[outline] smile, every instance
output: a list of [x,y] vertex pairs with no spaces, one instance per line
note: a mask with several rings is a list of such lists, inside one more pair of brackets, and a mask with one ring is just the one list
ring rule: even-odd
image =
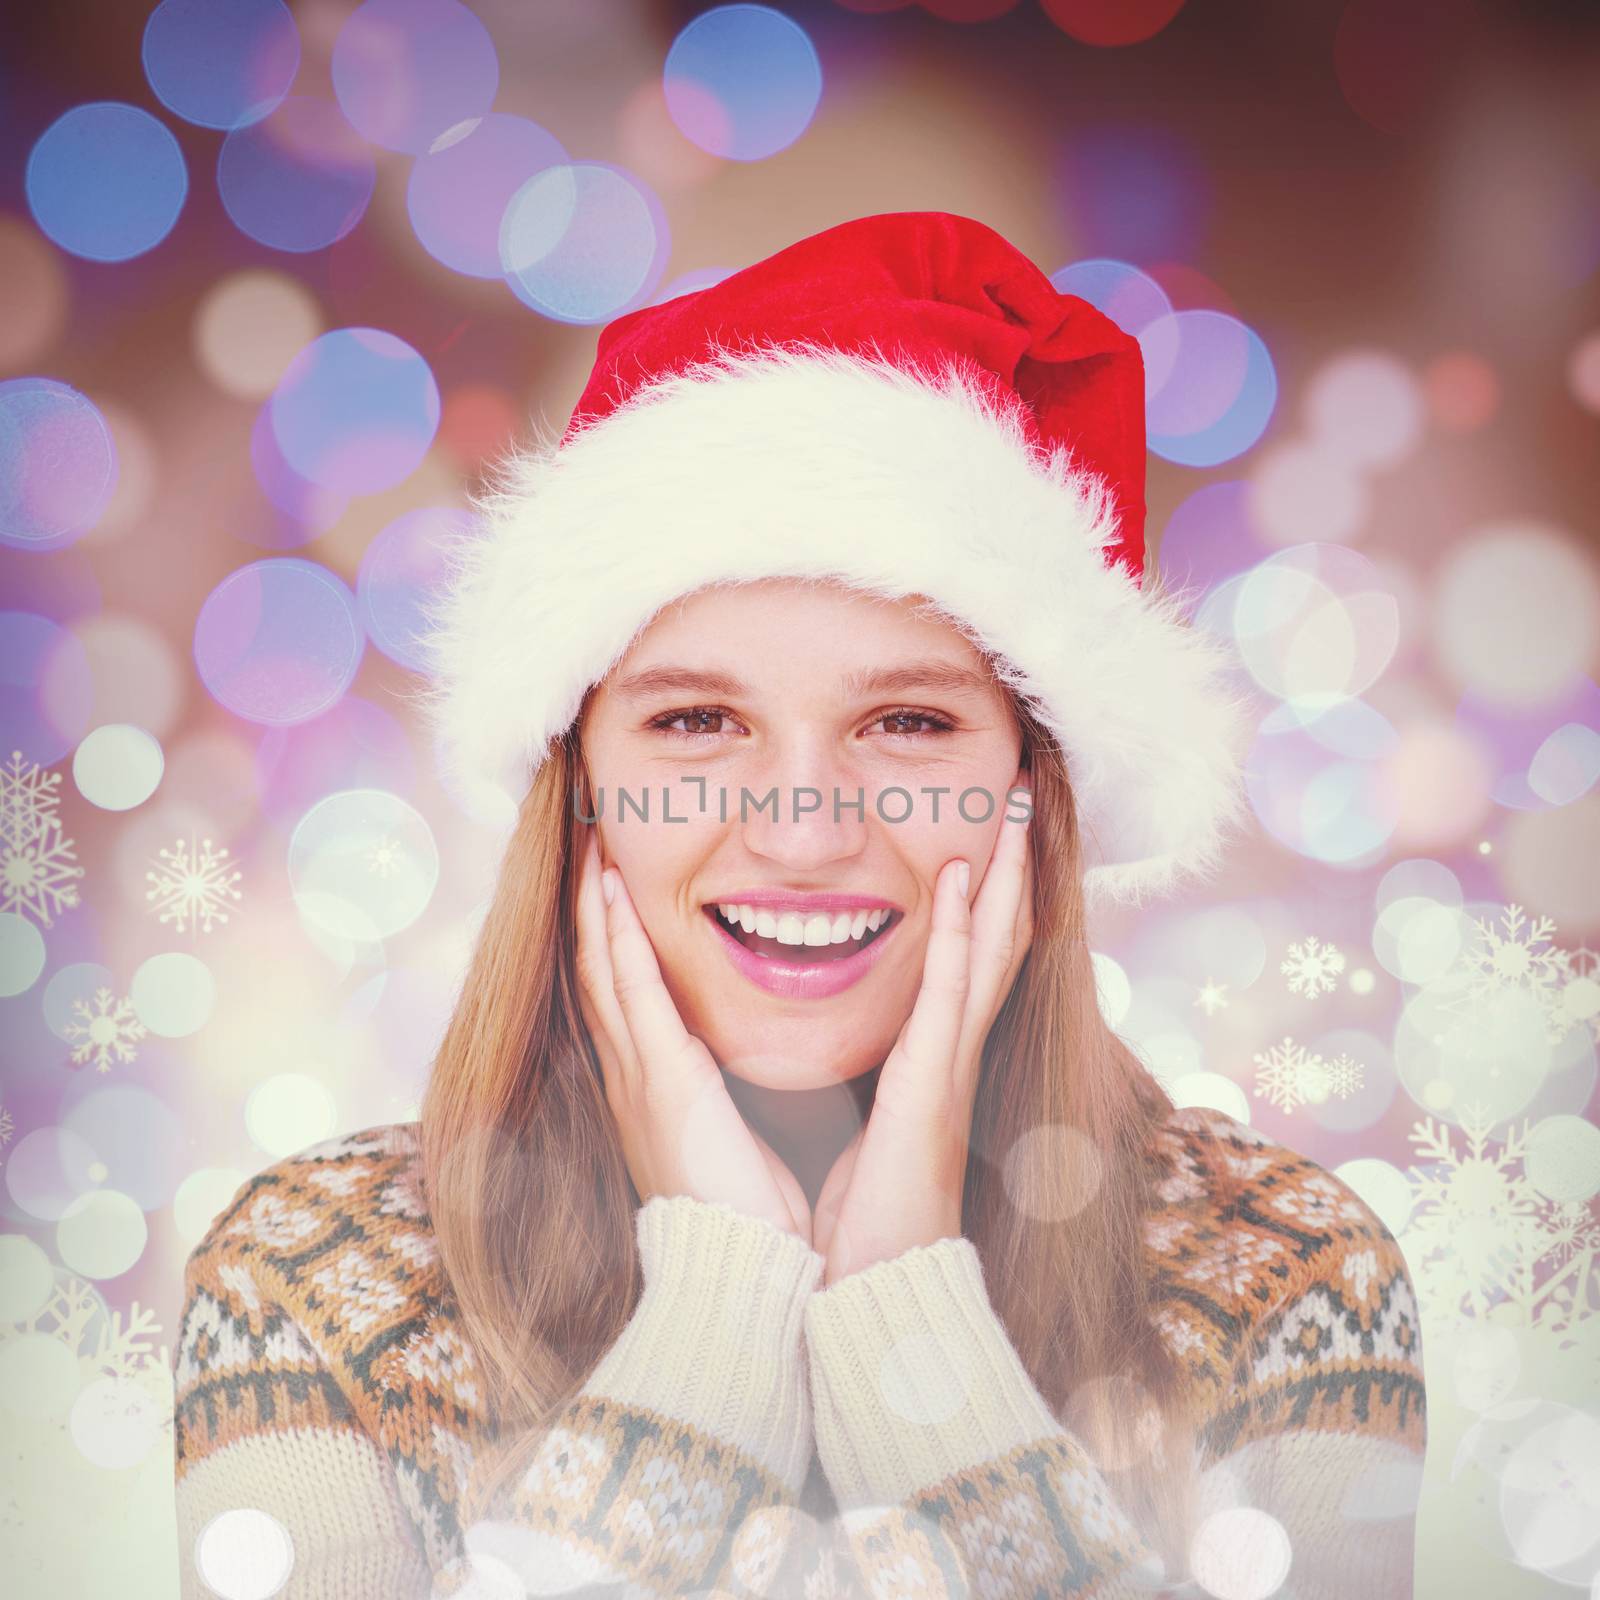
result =
[[811,913],[779,912],[735,904],[710,905],[703,908],[732,964],[745,977],[769,993],[788,998],[829,998],[852,986],[869,972],[903,918],[902,913],[887,909]]

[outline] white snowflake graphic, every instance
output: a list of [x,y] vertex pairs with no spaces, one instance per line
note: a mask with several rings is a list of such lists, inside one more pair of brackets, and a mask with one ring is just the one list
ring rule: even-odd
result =
[[135,1300],[129,1307],[126,1328],[122,1324],[122,1312],[112,1309],[109,1326],[101,1330],[90,1358],[97,1372],[126,1379],[134,1379],[151,1366],[165,1366],[166,1346],[152,1352],[150,1339],[161,1331],[161,1325],[151,1310],[141,1310]]
[[146,879],[153,886],[145,893],[160,923],[176,922],[176,932],[185,933],[193,923],[200,932],[210,934],[213,924],[228,922],[227,902],[239,902],[243,895],[236,886],[242,873],[225,865],[230,851],[216,848],[208,837],[196,845],[193,834],[188,841],[178,839],[172,849],[158,850],[158,868],[147,872]]
[[1561,988],[1558,1003],[1558,1012],[1570,1027],[1587,1024],[1596,1040],[1600,1042],[1600,955],[1585,944],[1567,952],[1568,959],[1567,977]]
[[1460,993],[1450,1008],[1462,1015],[1466,1026],[1473,1027],[1511,990],[1534,1001],[1544,1018],[1550,1043],[1560,1043],[1573,1024],[1562,1007],[1562,993],[1571,975],[1571,954],[1552,943],[1556,925],[1546,916],[1530,921],[1520,905],[1507,905],[1497,919],[1472,919],[1473,934],[1449,980]]
[[52,927],[59,911],[80,904],[76,880],[84,876],[84,869],[76,864],[73,842],[64,837],[58,814],[60,773],[45,773],[37,763],[26,763],[21,751],[13,751],[8,763],[0,767],[0,903],[6,911],[33,916],[45,927]]
[[1227,995],[1228,985],[1215,983],[1208,977],[1206,983],[1198,989],[1194,1003],[1208,1017],[1215,1015],[1218,1010],[1226,1008],[1228,1004]]
[[368,871],[386,879],[392,876],[403,859],[403,848],[399,840],[385,836],[367,852]]
[[1343,1054],[1331,1064],[1286,1036],[1281,1045],[1255,1055],[1255,1094],[1286,1112],[1292,1112],[1298,1105],[1323,1103],[1333,1094],[1345,1099],[1362,1085],[1362,1067]]
[[15,1125],[10,1110],[0,1105],[0,1146],[8,1144],[13,1136]]
[[1478,974],[1486,987],[1547,987],[1562,981],[1570,965],[1570,955],[1552,945],[1555,923],[1546,916],[1530,922],[1521,905],[1507,905],[1496,922],[1473,919],[1478,936],[1464,955],[1464,963]]
[[1342,1053],[1326,1065],[1329,1089],[1332,1094],[1340,1098],[1348,1098],[1362,1087],[1364,1079],[1364,1067],[1346,1054]]
[[103,1302],[90,1283],[71,1275],[56,1283],[49,1297],[33,1315],[20,1322],[0,1324],[0,1342],[31,1333],[45,1333],[65,1345],[77,1360],[82,1383],[105,1377],[142,1387],[156,1401],[163,1426],[170,1429],[172,1418],[172,1365],[167,1345],[152,1347],[152,1340],[162,1329],[153,1312],[133,1301],[128,1308],[125,1327],[121,1311],[104,1312]]
[[1345,970],[1346,958],[1334,945],[1321,943],[1317,938],[1308,936],[1303,942],[1289,945],[1286,959],[1281,963],[1280,972],[1287,978],[1290,991],[1314,1000],[1321,993],[1334,991],[1337,977]]
[[1592,1253],[1600,1250],[1600,1218],[1596,1217],[1588,1202],[1567,1200],[1552,1203],[1545,1221],[1550,1238],[1550,1254],[1554,1260],[1565,1262],[1586,1251]]
[[80,999],[72,1001],[72,1009],[76,1020],[64,1029],[65,1038],[82,1041],[74,1047],[71,1058],[75,1064],[83,1064],[93,1058],[100,1073],[109,1072],[113,1057],[120,1063],[127,1064],[136,1058],[135,1042],[145,1037],[147,1030],[128,999],[115,997],[109,988],[100,987],[95,994],[93,1004]]
[[1409,1137],[1425,1161],[1411,1168],[1416,1203],[1404,1237],[1419,1291],[1432,1308],[1447,1316],[1495,1320],[1562,1335],[1600,1310],[1600,1273],[1595,1272],[1600,1246],[1600,1227],[1592,1202],[1550,1202],[1535,1189],[1525,1173],[1524,1155],[1529,1123],[1509,1127],[1497,1142],[1481,1106],[1464,1107],[1461,1129],[1465,1143],[1458,1149],[1450,1127],[1431,1118],[1415,1124]]

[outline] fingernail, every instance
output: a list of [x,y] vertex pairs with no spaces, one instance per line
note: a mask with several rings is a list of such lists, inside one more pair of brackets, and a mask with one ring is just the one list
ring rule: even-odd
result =
[[602,875],[602,891],[605,902],[608,906],[613,903],[615,892],[615,880],[614,869],[607,868]]
[[957,880],[960,893],[964,900],[968,897],[971,871],[970,863],[961,860],[957,869]]

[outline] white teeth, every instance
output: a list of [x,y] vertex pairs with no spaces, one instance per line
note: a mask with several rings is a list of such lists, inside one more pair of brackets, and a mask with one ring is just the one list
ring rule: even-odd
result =
[[888,910],[802,914],[794,912],[779,913],[741,903],[718,903],[716,908],[725,923],[762,937],[790,945],[819,947],[861,940],[867,933],[879,930],[892,914]]

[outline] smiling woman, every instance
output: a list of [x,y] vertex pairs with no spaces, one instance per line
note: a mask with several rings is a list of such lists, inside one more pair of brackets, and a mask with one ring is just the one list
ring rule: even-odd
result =
[[1100,1015],[1084,919],[1096,897],[1141,898],[1213,863],[1235,805],[1237,719],[1222,662],[1141,584],[1143,386],[1137,344],[979,224],[937,213],[849,222],[706,289],[612,323],[567,437],[512,460],[436,619],[434,716],[459,792],[515,807],[498,884],[416,1123],[322,1144],[251,1179],[194,1253],[178,1361],[178,1499],[191,1595],[238,1511],[275,1516],[294,1541],[294,1595],[958,1596],[1121,1595],[1197,1583],[1206,1594],[1407,1595],[1425,1410],[1415,1305],[1399,1248],[1371,1212],[1331,1175],[1218,1112],[1178,1111]]

